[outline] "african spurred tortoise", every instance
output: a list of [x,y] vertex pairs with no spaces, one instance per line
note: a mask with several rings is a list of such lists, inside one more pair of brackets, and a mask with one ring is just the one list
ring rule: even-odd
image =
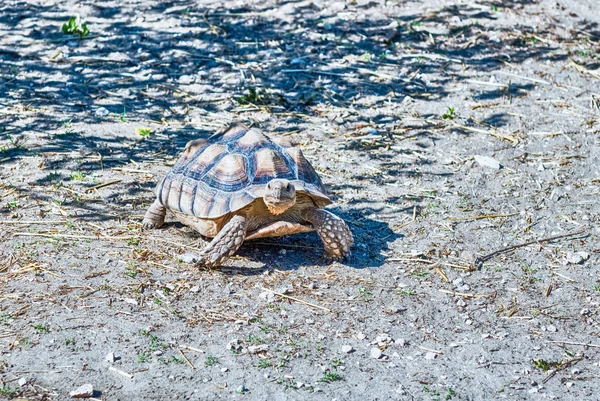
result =
[[232,256],[246,239],[279,236],[316,230],[323,241],[326,256],[333,259],[342,259],[350,255],[353,239],[351,231],[341,218],[321,208],[332,203],[325,190],[319,177],[299,148],[277,143],[256,129],[237,124],[208,138],[190,141],[172,169],[156,187],[157,198],[144,215],[143,228],[157,228],[163,225],[167,209],[171,211],[177,219],[207,237],[215,237],[200,254],[198,264],[208,267],[216,267]]

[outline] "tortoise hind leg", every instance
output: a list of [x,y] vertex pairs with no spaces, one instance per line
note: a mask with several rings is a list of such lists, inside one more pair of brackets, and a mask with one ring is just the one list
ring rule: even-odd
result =
[[354,242],[352,233],[343,219],[328,211],[316,208],[310,208],[305,211],[303,217],[314,226],[323,242],[325,250],[325,256],[336,260],[340,260],[348,257],[352,254],[350,250]]
[[203,249],[199,256],[198,265],[208,268],[213,268],[222,264],[237,251],[243,242],[246,236],[247,220],[244,216],[236,215],[224,226],[206,248]]
[[157,200],[155,200],[145,213],[144,218],[142,224],[144,229],[148,229],[159,228],[164,224],[166,213],[166,208]]

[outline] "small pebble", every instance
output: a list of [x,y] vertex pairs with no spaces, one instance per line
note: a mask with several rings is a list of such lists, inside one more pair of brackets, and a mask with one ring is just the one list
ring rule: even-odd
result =
[[354,348],[352,346],[348,345],[344,345],[343,347],[342,345],[342,352],[346,353],[350,353],[354,352]]
[[261,344],[259,345],[253,345],[248,347],[248,353],[253,354],[255,354],[268,351],[269,347],[267,344]]
[[227,367],[223,367],[222,369],[221,367],[221,372],[226,373],[224,372],[228,372],[229,369]]
[[114,353],[113,352],[109,352],[105,357],[105,360],[110,363],[114,363],[116,361],[116,357]]
[[192,253],[184,253],[186,254],[178,255],[177,258],[178,260],[184,263],[194,263],[198,261],[198,256]]
[[366,338],[365,334],[361,332],[360,332],[356,334],[356,338],[362,340]]
[[463,298],[459,299],[456,303],[457,306],[461,307],[465,307],[467,306],[467,302],[462,299]]
[[236,392],[242,394],[248,392],[248,389],[243,385],[241,385],[236,388]]
[[568,252],[566,258],[566,263],[564,264],[581,264],[585,262],[585,261],[589,259],[590,255],[589,253],[581,251],[582,252]]
[[109,114],[109,110],[103,107],[99,107],[101,108],[96,109],[95,114],[96,116],[101,117],[107,116]]
[[70,392],[70,397],[75,398],[89,398],[93,396],[94,392],[93,385],[91,384],[85,384],[74,390]]
[[500,169],[501,166],[499,162],[493,158],[488,156],[475,155],[474,158],[475,160],[480,166],[487,167],[494,169]]
[[394,343],[399,346],[404,347],[409,344],[408,343],[407,340],[406,340],[402,338],[398,338],[400,339],[396,339]]
[[436,358],[437,356],[437,354],[433,352],[427,352],[425,355],[425,359],[428,360],[432,360]]
[[20,378],[17,383],[21,387],[25,386],[27,383],[27,379],[25,378]]
[[548,325],[550,326],[547,326],[547,331],[552,332],[556,332],[557,330],[558,329],[554,326],[552,325]]
[[378,348],[372,348],[370,351],[370,357],[374,359],[379,359],[381,358],[383,354],[381,350]]

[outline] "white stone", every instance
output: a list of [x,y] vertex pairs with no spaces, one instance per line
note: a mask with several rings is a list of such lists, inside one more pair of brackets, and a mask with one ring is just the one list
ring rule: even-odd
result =
[[433,352],[427,352],[425,355],[425,359],[428,360],[432,360],[436,358],[437,356],[437,354]]
[[184,263],[196,263],[198,260],[198,256],[192,253],[184,253],[186,254],[178,255],[177,258],[178,260]]
[[27,379],[25,378],[20,378],[17,383],[21,387],[25,386],[27,383]]
[[347,353],[351,353],[355,350],[354,349],[352,346],[348,345],[345,345],[343,346],[342,347],[342,352]]
[[477,163],[481,166],[487,167],[495,169],[500,169],[501,166],[499,162],[493,158],[488,156],[475,155],[474,158]]
[[378,348],[372,348],[370,351],[370,357],[374,359],[379,359],[381,358],[383,354],[381,350]]
[[110,113],[109,110],[103,107],[101,107],[95,110],[95,115],[99,117],[103,117],[108,115]]
[[581,251],[579,252],[568,252],[566,258],[566,263],[569,264],[581,264],[585,261],[589,259],[590,255],[588,252]]
[[105,357],[105,360],[110,363],[114,363],[116,360],[115,354],[113,352],[109,352]]
[[70,392],[70,397],[75,398],[88,398],[93,397],[94,390],[92,384],[85,384],[74,390]]
[[259,345],[253,345],[248,347],[248,353],[253,354],[255,354],[268,351],[269,346],[266,344],[261,344]]

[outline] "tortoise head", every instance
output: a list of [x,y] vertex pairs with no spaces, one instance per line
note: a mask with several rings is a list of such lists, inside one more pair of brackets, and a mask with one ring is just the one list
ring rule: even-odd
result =
[[266,184],[265,193],[263,197],[265,203],[271,213],[278,215],[284,212],[296,203],[296,192],[294,187],[289,180],[283,179],[273,179]]

